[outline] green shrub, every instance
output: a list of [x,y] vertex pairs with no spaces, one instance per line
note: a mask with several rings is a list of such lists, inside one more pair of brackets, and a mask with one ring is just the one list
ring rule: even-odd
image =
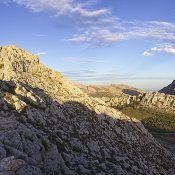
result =
[[47,152],[48,150],[48,146],[49,148],[48,142],[46,140],[42,140],[42,144],[44,147]]
[[0,64],[0,69],[4,68],[4,64]]

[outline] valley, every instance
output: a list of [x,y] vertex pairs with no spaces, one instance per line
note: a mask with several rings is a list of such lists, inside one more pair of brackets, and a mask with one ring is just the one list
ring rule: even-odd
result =
[[175,139],[174,141],[175,135],[175,114],[170,113],[166,113],[155,111],[154,110],[138,108],[127,107],[119,110],[123,112],[123,113],[133,118],[137,118],[139,120],[143,123],[145,127],[163,146],[173,152],[174,154],[175,150]]
[[[168,149],[174,154],[175,148],[175,139],[174,141],[175,133],[175,114],[174,110],[175,106],[175,96],[167,94],[161,93],[164,90],[160,90],[160,93],[156,92],[145,92],[137,89],[132,88],[126,85],[115,85],[105,86],[99,86],[101,87],[106,87],[106,89],[97,87],[95,85],[91,86],[87,86],[98,90],[94,91],[89,88],[88,94],[96,98],[99,98],[104,101],[109,106],[121,111],[123,113],[132,118],[135,118],[141,121],[145,127],[164,147]],[[128,87],[128,91],[133,91],[133,89],[138,92],[135,94],[127,94],[123,93],[123,89],[126,87]],[[175,87],[174,80],[173,83],[168,86],[168,89],[171,93]],[[108,93],[112,91],[111,95]],[[85,93],[85,88],[83,89]],[[86,88],[87,93],[88,88]]]

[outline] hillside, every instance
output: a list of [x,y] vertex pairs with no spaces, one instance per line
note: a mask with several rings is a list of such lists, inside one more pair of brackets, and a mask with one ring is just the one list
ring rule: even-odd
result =
[[76,84],[83,92],[93,97],[101,98],[102,97],[107,97],[109,98],[116,97],[120,96],[124,94],[131,95],[131,96],[138,95],[144,91],[142,91],[136,88],[128,86],[129,85],[118,84],[102,85],[88,85]]
[[108,98],[105,97],[101,98],[107,105],[113,107],[117,108],[121,108],[129,106],[140,107],[150,109],[157,111],[159,111],[171,113],[175,113],[175,96],[157,92],[146,92],[148,93],[143,93],[137,96],[122,95],[118,97]]
[[36,56],[14,46],[2,46],[0,50],[0,115],[0,174],[5,175],[57,175],[61,174],[65,175],[84,174],[82,175],[93,174],[100,175],[111,174],[122,175],[126,174],[131,175],[168,175],[173,175],[175,171],[175,161],[173,155],[159,144],[137,119],[131,118],[127,116],[115,109],[107,106],[104,101],[96,98],[91,98],[74,85],[65,79],[61,74],[50,69],[41,64]]
[[125,114],[133,118],[133,117],[136,118],[141,121],[148,130],[152,133],[154,137],[156,137],[163,146],[167,148],[174,153],[175,149],[175,143],[174,139],[175,131],[175,96],[157,92],[146,92],[148,93],[143,93],[137,96],[131,96],[122,94],[121,96],[110,98],[105,97],[99,98],[104,101],[106,105],[115,109],[119,110]]
[[175,95],[175,79],[172,83],[165,87],[160,90],[159,92],[172,95]]

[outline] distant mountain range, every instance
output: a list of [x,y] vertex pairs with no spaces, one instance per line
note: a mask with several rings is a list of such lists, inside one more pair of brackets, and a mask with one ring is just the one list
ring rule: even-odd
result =
[[102,85],[87,85],[87,86],[80,84],[76,84],[83,92],[88,94],[89,95],[93,97],[97,97],[99,98],[103,97],[107,97],[109,98],[121,96],[123,94],[134,96],[136,96],[140,94],[141,93],[143,93],[143,91],[133,87],[126,85],[122,84],[118,84]]

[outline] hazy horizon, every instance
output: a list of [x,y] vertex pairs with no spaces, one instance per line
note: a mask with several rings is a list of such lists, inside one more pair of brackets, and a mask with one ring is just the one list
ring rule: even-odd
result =
[[[133,86],[132,84],[124,83],[115,83],[117,82],[109,83],[92,83],[82,82],[80,83],[75,81],[71,81],[73,82],[77,84],[77,83],[80,84],[87,86],[91,86],[89,85],[96,86],[96,85],[99,86],[97,85],[102,86],[107,86],[113,84],[121,85],[125,85],[135,88],[137,88],[144,91],[149,92],[156,92],[160,90],[168,85],[172,83],[172,81],[168,82],[168,84],[164,85],[164,83],[161,87],[160,85],[160,88],[152,88],[146,87],[148,88],[144,88],[137,86]],[[65,78],[70,79],[68,77]]]
[[60,72],[68,79],[83,84],[110,84],[112,83],[125,84],[145,90],[158,90],[172,82],[175,76],[175,70],[174,68],[175,62],[175,1],[171,0],[167,1],[163,0],[154,1],[150,0],[133,0],[132,2],[128,0],[117,0],[108,1],[98,0],[92,1],[88,0],[84,2],[83,0],[42,0],[38,1],[32,0],[2,0],[0,3],[1,24],[0,37],[1,45],[9,45],[13,44],[17,46],[39,55],[41,62],[51,68]]

